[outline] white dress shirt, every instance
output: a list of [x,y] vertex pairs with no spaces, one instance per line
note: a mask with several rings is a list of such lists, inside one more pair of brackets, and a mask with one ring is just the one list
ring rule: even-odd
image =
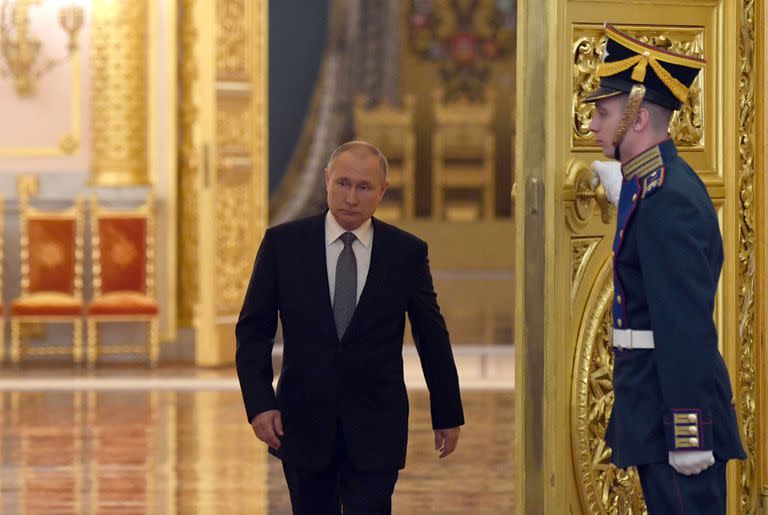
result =
[[[355,255],[357,268],[357,301],[358,303],[369,272],[373,239],[373,227],[371,219],[367,219],[362,225],[352,232],[357,237],[351,246]],[[335,290],[337,261],[344,246],[343,241],[338,238],[347,231],[341,227],[329,210],[326,215],[325,224],[326,261],[331,304],[333,305]]]

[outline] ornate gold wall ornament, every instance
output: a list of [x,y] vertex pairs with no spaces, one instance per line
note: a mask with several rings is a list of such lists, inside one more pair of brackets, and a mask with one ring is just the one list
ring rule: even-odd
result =
[[[576,148],[590,148],[595,147],[594,141],[588,129],[594,107],[593,103],[585,103],[581,100],[598,87],[598,80],[595,76],[605,45],[606,39],[601,28],[590,25],[576,25],[574,29],[573,58],[573,123],[572,146]],[[674,114],[670,127],[670,132],[679,147],[698,147],[704,144],[703,108],[704,104],[703,78],[701,73],[691,86],[689,98],[681,110]],[[655,28],[634,30],[623,27],[622,30],[644,42],[674,52],[704,58],[704,35],[703,28]]]
[[252,257],[245,253],[251,250],[243,247],[252,239],[252,225],[250,216],[243,216],[244,206],[248,206],[253,200],[249,173],[231,172],[224,176],[220,173],[219,188],[216,200],[216,219],[222,222],[217,233],[217,248],[222,249],[215,264],[217,288],[217,308],[221,311],[239,311],[253,264]]
[[491,73],[490,63],[512,54],[515,50],[517,25],[516,6],[514,2],[498,2],[494,0],[465,0],[426,2],[411,0],[408,4],[408,21],[407,30],[410,50],[422,58],[440,63],[441,88],[447,101],[466,99],[475,102],[484,100]]
[[1,0],[0,5],[0,54],[5,64],[5,69],[0,68],[0,76],[13,78],[17,94],[21,97],[33,96],[37,88],[37,80],[48,71],[69,59],[78,51],[78,34],[83,24],[83,8],[76,5],[63,7],[59,10],[58,17],[61,27],[68,35],[67,53],[65,57],[54,59],[41,59],[40,52],[42,45],[41,40],[32,35],[30,29],[30,7],[41,4],[41,0]]
[[647,510],[643,501],[639,478],[634,467],[625,470],[617,468],[610,463],[611,450],[605,444],[604,437],[614,400],[612,381],[613,357],[611,346],[612,323],[611,310],[613,297],[612,264],[610,258],[604,265],[595,283],[597,295],[591,300],[591,307],[584,311],[574,362],[571,396],[572,448],[578,490],[583,511],[587,513],[626,515],[647,515]]
[[179,275],[177,296],[178,308],[178,321],[181,327],[190,327],[198,292],[197,259],[198,238],[197,233],[199,195],[197,181],[197,173],[200,161],[195,141],[195,128],[199,114],[194,95],[196,84],[198,80],[198,65],[195,57],[195,49],[198,38],[198,32],[195,26],[194,11],[195,0],[182,0],[180,7],[180,46],[179,75],[180,79],[179,126],[178,188],[180,193],[179,206]]
[[217,33],[216,51],[217,59],[217,77],[222,78],[236,77],[242,79],[247,79],[250,75],[250,69],[248,56],[247,21],[250,17],[246,14],[246,0],[217,0],[217,12],[219,20],[219,27]]
[[64,153],[69,155],[73,154],[78,151],[79,146],[79,142],[77,138],[71,134],[66,135],[61,137],[59,141],[59,149]]
[[93,0],[92,64],[92,142],[93,152],[90,182],[97,185],[116,186],[145,185],[149,183],[147,157],[147,33],[148,14],[147,0],[138,0],[127,2],[115,2],[104,0]]
[[573,238],[571,241],[571,303],[572,306],[580,287],[585,270],[590,261],[592,255],[603,237],[595,237]]
[[738,199],[739,215],[738,279],[739,337],[738,405],[741,418],[742,437],[747,456],[745,462],[740,462],[739,501],[740,514],[754,513],[760,500],[757,482],[758,415],[757,410],[756,372],[755,303],[756,264],[755,197],[755,121],[756,53],[755,0],[742,0],[740,10],[739,45],[740,52],[738,89],[739,109],[738,147],[739,161],[739,195]]

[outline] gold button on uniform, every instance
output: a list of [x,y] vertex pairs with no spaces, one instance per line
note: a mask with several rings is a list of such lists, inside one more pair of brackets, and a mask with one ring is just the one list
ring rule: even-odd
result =
[[622,238],[624,233],[624,230],[622,229],[619,234],[620,238]]
[[622,297],[620,296],[618,296],[617,299],[618,304],[622,305]]
[[618,319],[617,324],[619,328],[621,328],[623,324],[621,319]]
[[696,438],[690,438],[689,442],[691,446],[698,447],[699,443],[699,440]]
[[690,426],[689,429],[689,433],[692,434],[698,434],[698,430],[696,426]]
[[694,414],[692,413],[688,415],[688,420],[691,422],[696,422],[697,420],[697,416]]
[[632,198],[632,202],[635,202],[637,198],[637,194],[633,194]]

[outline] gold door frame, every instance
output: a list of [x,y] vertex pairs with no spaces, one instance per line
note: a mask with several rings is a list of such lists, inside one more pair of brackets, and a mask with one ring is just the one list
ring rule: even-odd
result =
[[[736,391],[737,410],[749,459],[729,466],[729,500],[732,513],[756,513],[766,476],[765,445],[765,347],[763,342],[765,307],[758,285],[765,285],[764,233],[755,221],[765,220],[762,172],[764,108],[762,102],[764,81],[758,74],[764,61],[758,54],[764,45],[761,22],[765,7],[762,0],[682,2],[670,7],[663,1],[522,0],[519,4],[518,59],[519,94],[522,101],[517,103],[518,132],[516,142],[516,266],[518,279],[516,289],[517,395],[516,412],[518,513],[552,513],[603,512],[598,504],[591,504],[578,479],[580,457],[574,455],[574,436],[563,428],[579,422],[573,418],[580,408],[576,387],[575,342],[583,342],[585,333],[596,339],[602,320],[595,314],[571,313],[571,286],[578,301],[593,307],[600,303],[605,283],[610,287],[610,274],[603,269],[607,249],[601,238],[569,242],[567,223],[572,223],[575,204],[573,177],[566,174],[571,149],[570,129],[575,113],[563,110],[563,100],[571,96],[569,75],[573,69],[572,11],[589,8],[613,22],[647,26],[651,10],[660,6],[677,11],[678,19],[691,12],[703,21],[677,25],[707,27],[703,40],[713,62],[706,74],[705,143],[687,153],[707,183],[723,223],[726,260],[716,314],[724,353]],[[582,221],[595,227],[598,213]],[[659,19],[659,27],[671,21]]]
[[184,59],[179,66],[182,96],[180,107],[180,186],[179,219],[180,229],[179,264],[180,268],[179,309],[180,325],[194,328],[196,364],[206,366],[229,364],[234,360],[234,327],[251,270],[254,257],[267,223],[267,52],[268,0],[181,0],[180,37]]

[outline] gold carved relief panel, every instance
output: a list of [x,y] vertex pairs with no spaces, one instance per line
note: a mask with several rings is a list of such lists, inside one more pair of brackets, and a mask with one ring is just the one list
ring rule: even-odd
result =
[[[572,146],[576,148],[595,148],[594,140],[588,130],[595,104],[583,103],[583,98],[598,87],[598,80],[595,76],[605,45],[606,40],[601,26],[587,25],[578,25],[574,27],[573,58],[573,123]],[[687,103],[674,116],[669,130],[679,147],[699,147],[704,145],[704,127],[703,123],[704,107],[703,75],[699,75],[691,87],[691,94]],[[639,30],[628,27],[620,27],[626,32],[646,43],[678,53],[704,58],[704,29],[700,27],[690,28],[676,28],[668,27]]]
[[92,148],[91,182],[100,185],[114,186],[148,184],[147,137],[147,35],[148,13],[147,0],[137,0],[129,2],[110,2],[99,0],[93,4],[92,63]]

